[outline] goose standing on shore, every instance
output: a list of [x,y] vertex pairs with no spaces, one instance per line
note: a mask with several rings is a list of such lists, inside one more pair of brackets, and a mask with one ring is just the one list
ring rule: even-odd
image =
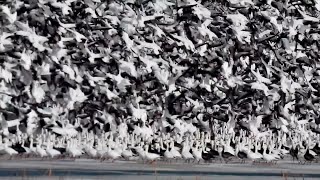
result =
[[53,143],[49,140],[47,144],[46,152],[48,156],[52,159],[62,154],[57,150],[53,148]]
[[13,149],[12,148],[8,146],[9,142],[9,141],[6,137],[4,140],[4,145],[2,150],[5,154],[9,155],[10,158],[8,159],[12,159],[13,156],[18,154],[18,152]]

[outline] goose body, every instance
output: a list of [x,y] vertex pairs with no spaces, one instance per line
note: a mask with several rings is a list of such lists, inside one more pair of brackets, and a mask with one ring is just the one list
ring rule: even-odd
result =
[[151,161],[159,160],[160,159],[160,155],[153,153],[147,153],[146,151],[145,159]]
[[55,158],[57,156],[61,155],[60,151],[57,150],[53,148],[53,143],[49,140],[48,144],[47,145],[46,151],[47,155],[51,158]]
[[174,147],[171,147],[170,153],[175,157],[173,158],[181,159],[182,157],[181,153]]
[[172,154],[171,150],[169,150],[169,146],[167,145],[166,151],[164,153],[164,157],[165,159],[171,161],[169,160],[174,159],[175,156]]
[[173,157],[177,159],[181,159],[182,157],[181,153],[177,150],[180,148],[174,146],[174,142],[172,140],[169,144],[170,146],[170,150],[169,151],[173,156]]
[[194,156],[195,161],[199,163],[203,158],[202,157],[202,149],[200,149],[197,147],[193,149],[192,152],[193,158]]
[[186,160],[194,159],[194,156],[188,151],[182,151],[182,158]]
[[146,148],[144,152],[144,156],[145,160],[152,161],[159,160],[161,156],[159,154],[151,153],[148,152],[149,146],[146,146]]
[[92,147],[91,147],[88,146],[84,148],[85,153],[90,157],[93,158],[97,157],[98,153],[97,150]]
[[48,155],[45,149],[41,148],[40,145],[37,145],[36,150],[36,154],[42,158],[48,156]]
[[74,148],[67,148],[66,152],[72,157],[74,158],[77,157],[81,156],[83,153],[81,150]]
[[240,151],[237,153],[237,157],[241,159],[243,161],[241,162],[245,162],[245,161],[248,157],[247,153],[243,151]]
[[[294,159],[304,160],[307,162],[312,162],[318,157],[320,150],[320,133],[316,135],[311,132],[306,124],[311,121],[307,118],[300,121],[293,118],[292,123],[292,129],[296,128],[300,133],[293,133],[285,131],[277,127],[264,127],[261,123],[262,117],[268,115],[259,115],[260,120],[255,120],[254,127],[254,132],[247,131],[235,128],[235,122],[231,122],[221,125],[216,122],[212,123],[213,130],[211,135],[207,131],[196,129],[207,120],[203,114],[199,113],[192,121],[181,118],[181,115],[171,115],[167,112],[163,125],[164,129],[169,126],[172,130],[156,131],[157,121],[148,122],[144,114],[143,117],[136,113],[136,118],[141,120],[127,123],[122,119],[115,121],[112,119],[112,115],[101,113],[99,118],[94,115],[94,124],[92,128],[89,123],[84,125],[77,120],[71,123],[63,120],[58,120],[51,122],[49,118],[39,122],[41,127],[46,127],[45,130],[36,129],[36,135],[34,139],[33,135],[31,130],[36,128],[36,124],[32,124],[28,127],[28,120],[22,132],[16,123],[17,129],[9,128],[10,141],[4,136],[0,136],[0,149],[2,154],[14,155],[33,154],[43,158],[44,157],[54,158],[62,154],[74,158],[78,158],[85,153],[92,158],[99,157],[103,159],[107,158],[113,160],[118,159],[122,157],[126,160],[136,160],[139,158],[148,161],[154,161],[162,158],[167,160],[178,159],[183,159],[187,161],[199,162],[203,159],[206,163],[217,157],[221,157],[221,162],[228,162],[234,157],[241,159],[243,163],[247,159],[254,161],[262,159],[267,162],[275,162],[289,153]],[[283,113],[289,116],[288,108],[292,102],[288,102],[285,106]],[[28,115],[30,120],[37,115],[35,112],[31,111]],[[191,131],[187,128],[187,124],[196,127]],[[106,129],[103,125],[105,118],[109,125]],[[232,119],[235,113],[231,113],[227,116]],[[250,123],[244,120],[243,126]],[[65,127],[60,129],[51,128],[52,127]],[[285,118],[280,121],[285,125]],[[114,137],[120,135],[119,139]],[[25,141],[28,147],[24,146]],[[146,104],[140,109],[144,109]],[[240,117],[242,113],[237,113]],[[169,116],[173,119],[169,121]],[[86,117],[84,114],[79,116]],[[120,130],[115,128],[124,128]]]
[[6,154],[10,156],[10,158],[14,155],[18,154],[18,152],[12,148],[10,147],[9,146],[9,139],[5,138],[4,141],[3,145],[2,143],[2,139],[0,142],[0,150],[1,154]]
[[181,155],[184,160],[187,160],[194,159],[194,157],[190,152],[190,148],[188,144],[186,143],[188,142],[185,142],[182,150]]
[[102,158],[106,155],[107,151],[107,149],[105,149],[101,147],[102,148],[98,148],[97,151],[97,157]]
[[110,147],[109,145],[107,152],[106,153],[106,157],[112,160],[113,161],[121,157],[121,153],[117,152],[117,151],[110,148]]
[[57,150],[52,148],[47,148],[46,151],[47,155],[51,158],[54,158],[62,154]]
[[270,161],[276,160],[276,156],[271,154],[266,153],[267,146],[264,146],[263,152],[262,156],[264,157],[262,157],[264,161],[265,160],[267,162],[272,162]]
[[18,154],[24,154],[26,152],[25,148],[20,145],[18,146],[12,146],[11,148],[18,152]]
[[247,157],[253,161],[259,160],[263,158],[263,157],[260,153],[256,152],[253,152],[249,150],[247,152]]
[[76,141],[69,141],[67,145],[66,152],[68,154],[73,158],[75,158],[80,156],[84,153],[83,152],[79,147],[76,147]]
[[8,154],[10,156],[16,155],[19,153],[13,149],[9,147],[7,147],[5,148],[4,149],[5,154]]
[[131,150],[130,149],[127,149],[123,150],[121,154],[124,159],[129,160],[132,156],[133,158],[133,154]]
[[315,155],[311,154],[309,149],[307,149],[305,154],[304,155],[304,159],[309,162],[313,161],[315,159]]
[[18,152],[12,148],[8,146],[8,144],[9,140],[7,139],[5,139],[5,142],[2,150],[4,153],[5,154],[6,154],[10,156],[10,158],[13,156],[18,154]]
[[[253,146],[251,143],[249,146],[251,148],[249,148],[245,150],[247,154],[248,159],[252,160],[254,162],[257,160],[263,159],[263,155],[258,152],[258,146],[256,141]],[[252,146],[256,147],[254,149],[254,153],[251,149]]]

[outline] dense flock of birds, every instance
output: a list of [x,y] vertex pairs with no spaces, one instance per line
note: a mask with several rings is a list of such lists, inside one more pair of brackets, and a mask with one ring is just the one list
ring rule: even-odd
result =
[[117,159],[141,159],[149,161],[160,159],[181,159],[194,161],[219,159],[226,162],[235,157],[245,160],[274,162],[290,154],[295,161],[315,161],[320,151],[319,143],[320,125],[320,63],[319,42],[320,2],[315,0],[224,0],[220,1],[170,0],[110,0],[106,1],[96,0],[15,0],[3,2],[0,7],[0,153],[11,156],[22,156],[59,157],[63,156]]
[[[291,156],[293,161],[297,161],[303,164],[314,161],[318,162],[318,157],[320,154],[320,135],[308,133],[289,133],[287,134],[280,130],[273,134],[271,130],[266,131],[259,136],[247,135],[242,129],[237,137],[234,133],[228,133],[228,127],[226,125],[222,127],[214,126],[215,130],[211,134],[207,132],[201,132],[197,130],[184,136],[177,134],[173,135],[171,134],[157,133],[146,136],[138,135],[135,133],[129,135],[124,131],[120,131],[116,134],[109,132],[105,132],[100,137],[91,132],[75,133],[73,137],[63,136],[58,136],[53,133],[43,131],[35,138],[19,131],[9,139],[7,138],[2,139],[1,148],[1,153],[9,155],[10,159],[14,158],[27,158],[40,157],[44,159],[48,158],[53,159],[70,158],[74,159],[83,157],[97,159],[103,161],[107,159],[112,161],[119,160],[134,160],[152,163],[158,160],[162,160],[170,163],[173,161],[183,160],[187,163],[207,163],[218,162],[222,163],[235,162],[243,163],[247,162],[272,164],[283,159],[287,156]],[[300,125],[301,130],[305,132],[305,127]]]

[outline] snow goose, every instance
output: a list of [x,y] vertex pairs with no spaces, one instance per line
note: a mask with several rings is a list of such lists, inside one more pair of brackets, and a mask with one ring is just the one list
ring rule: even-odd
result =
[[32,152],[30,148],[25,146],[25,139],[22,139],[22,142],[21,147],[25,150],[24,155],[29,156],[31,153]]
[[75,140],[69,139],[67,143],[66,153],[68,154],[73,158],[75,158],[81,156],[83,153],[82,149],[81,151],[79,147],[76,147]]
[[84,151],[88,156],[92,158],[96,158],[98,153],[97,154],[97,150],[94,148],[92,143],[89,143],[89,144],[85,146]]
[[129,140],[130,136],[129,138],[130,135],[126,134],[128,135],[124,135],[121,137],[125,137],[123,139],[121,154],[121,156],[126,160],[130,160],[131,158],[132,156],[133,158],[133,153],[131,149],[132,145],[131,147],[131,144],[129,144]]
[[63,124],[63,127],[56,126],[51,128],[52,132],[53,132],[60,135],[64,136],[75,137],[78,133],[77,129],[76,131],[73,125],[69,124],[69,122],[67,122],[67,124],[66,122],[64,126]]
[[144,156],[145,159],[150,162],[153,162],[160,159],[160,155],[159,154],[151,153],[148,152],[149,148],[149,146],[147,145],[145,145]]
[[29,155],[37,155],[36,150],[36,148],[34,146],[34,141],[33,136],[30,136],[29,139],[29,147],[30,151],[31,151]]
[[271,141],[269,145],[269,152],[270,150],[269,154],[273,155],[275,158],[275,160],[277,160],[281,159],[281,155],[280,157],[281,154],[281,151],[276,150],[278,149],[274,149],[275,147],[275,145],[273,141]]
[[203,147],[199,146],[199,142],[197,140],[195,148],[192,148],[192,154],[194,157],[194,162],[201,163],[199,162],[203,159],[202,156],[202,148]]
[[3,152],[11,157],[9,158],[12,159],[12,156],[16,155],[19,153],[10,147],[8,145],[9,140],[6,138],[4,140],[4,145]]
[[60,155],[61,155],[60,151],[57,150],[53,148],[53,145],[51,141],[49,139],[46,150],[47,155],[51,158],[54,158]]
[[309,149],[310,142],[310,138],[307,143],[306,151],[303,157],[304,157],[305,161],[306,162],[310,162],[311,163],[315,158],[315,157],[317,154],[313,152],[313,151]]
[[219,144],[218,146],[217,144],[217,150],[219,154],[221,164],[224,160],[223,157],[222,158],[223,146]]
[[217,145],[214,140],[211,140],[211,148],[209,153],[210,153],[212,158],[220,157],[219,156],[219,152],[217,150]]
[[304,158],[305,152],[306,154],[307,149],[303,148],[305,147],[299,144],[296,146],[298,147],[297,150],[298,148],[297,155],[298,158],[297,158],[299,161],[299,163],[302,163],[302,161]]
[[220,146],[220,152],[221,150],[220,154],[224,161],[227,163],[230,161],[233,156],[235,156],[235,151],[230,145],[231,141],[230,137],[226,137],[226,144],[221,138],[220,144],[222,147],[222,151]]
[[247,153],[244,151],[240,150],[240,144],[237,144],[236,147],[235,153],[238,158],[241,159],[241,163],[245,163],[245,161],[248,157]]
[[235,156],[235,152],[234,148],[230,146],[231,140],[230,138],[227,138],[226,143],[222,142],[224,148],[224,152],[227,153],[232,154],[230,155]]
[[279,140],[281,141],[279,142],[277,151],[280,152],[278,153],[282,155],[280,156],[284,156],[288,154],[289,154],[289,150],[290,148],[285,146],[284,143],[285,139],[281,139],[283,140]]
[[253,145],[249,144],[250,148],[248,148],[246,152],[249,159],[250,159],[254,162],[256,162],[256,160],[258,160],[262,159],[263,156],[259,153],[258,152],[258,145],[257,141],[255,141],[254,148],[254,152],[251,151],[251,146]]
[[172,153],[170,149],[169,151],[169,144],[170,143],[166,144],[166,151],[164,153],[164,157],[167,161],[171,162],[172,159],[174,159],[174,155]]
[[[55,145],[54,143],[53,149],[54,149],[60,152],[61,156],[63,154],[65,155],[66,152],[65,137],[63,138],[59,138],[61,139],[56,138],[52,138],[56,140]],[[52,136],[55,137],[55,135]]]
[[138,143],[140,144],[137,144],[137,146],[133,148],[137,153],[140,159],[144,161],[146,159],[144,149],[142,147],[142,143]]
[[117,159],[121,157],[121,153],[120,153],[117,151],[113,149],[112,150],[110,146],[109,145],[106,153],[106,156],[107,158],[112,160],[113,163],[116,159]]
[[122,156],[125,160],[129,160],[133,157],[133,153],[131,149],[127,147],[126,149],[126,146],[124,146],[124,148],[121,154]]
[[110,147],[119,154],[121,155],[123,150],[123,144],[122,139],[121,141],[118,137],[114,142],[116,143],[112,146]]
[[[268,147],[269,146],[265,143],[263,143],[263,155],[262,153],[263,157],[263,161],[264,160],[268,163],[269,163],[276,159],[276,157],[274,155],[270,154],[266,153],[266,151]],[[270,149],[269,152],[270,153]]]
[[19,156],[23,156],[23,153],[24,155],[26,151],[22,146],[21,142],[13,142],[11,148],[18,152]]
[[211,149],[207,147],[205,148],[203,148],[202,153],[202,157],[205,163],[206,162],[210,162],[214,157],[211,153],[211,151],[210,153]]
[[188,141],[185,141],[183,144],[182,153],[181,151],[182,158],[186,161],[191,161],[189,160],[194,159],[194,157],[190,152],[190,146],[188,145]]
[[316,157],[312,154],[310,152],[309,148],[308,148],[305,153],[304,155],[305,163],[307,162],[311,163],[315,158]]
[[104,139],[99,139],[98,138],[96,147],[97,153],[97,157],[101,159],[101,160],[104,159],[107,151],[107,147],[105,145],[106,143]]
[[218,151],[221,159],[222,162],[222,160],[226,163],[228,163],[234,155],[235,154],[231,154],[230,152],[225,151],[225,146],[223,145],[219,145],[218,147]]
[[177,150],[180,148],[174,146],[174,141],[171,141],[170,146],[171,150],[170,151],[174,157],[174,158],[179,159],[183,158],[182,157],[181,153]]
[[2,13],[5,14],[5,18],[9,21],[10,24],[13,24],[17,19],[17,12],[11,13],[11,8],[10,10],[9,6],[1,5]]
[[41,143],[40,145],[39,141],[36,147],[36,154],[42,158],[49,156],[48,155],[45,149],[41,147]]

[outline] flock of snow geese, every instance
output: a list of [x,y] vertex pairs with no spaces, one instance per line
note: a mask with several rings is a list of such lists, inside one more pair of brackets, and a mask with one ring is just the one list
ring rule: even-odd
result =
[[[26,158],[35,157],[55,159],[62,158],[90,158],[99,159],[103,161],[107,159],[112,161],[117,160],[140,160],[144,162],[153,162],[158,160],[162,160],[170,162],[174,160],[181,160],[189,163],[212,162],[219,162],[227,163],[231,161],[243,163],[247,162],[260,163],[275,163],[279,160],[289,157],[303,164],[307,162],[317,161],[317,156],[320,155],[320,135],[307,131],[305,125],[301,124],[297,127],[297,131],[285,133],[279,129],[275,134],[270,130],[255,135],[247,133],[241,129],[237,135],[226,125],[219,127],[214,127],[214,131],[211,133],[196,130],[192,133],[186,133],[183,137],[179,134],[172,135],[168,133],[150,134],[149,135],[138,133],[127,134],[119,128],[116,133],[108,132],[104,133],[99,137],[92,132],[73,133],[69,132],[64,136],[48,131],[43,131],[35,137],[26,134],[19,131],[10,138],[1,138],[0,143],[0,153],[10,158]],[[150,127],[146,129],[152,131]]]
[[[1,60],[0,73],[0,154],[10,158],[92,158],[102,160],[127,160],[149,162],[161,160],[171,162],[177,160],[196,163],[211,162],[265,162],[271,164],[288,157],[300,163],[316,162],[320,153],[320,90],[319,17],[320,1],[282,2],[273,0],[261,1],[242,0],[212,1],[179,0],[174,3],[170,0],[142,1],[128,0],[124,1],[76,0],[61,1],[51,0],[15,0],[12,5],[0,5],[0,56]],[[218,3],[222,8],[214,7]]]

